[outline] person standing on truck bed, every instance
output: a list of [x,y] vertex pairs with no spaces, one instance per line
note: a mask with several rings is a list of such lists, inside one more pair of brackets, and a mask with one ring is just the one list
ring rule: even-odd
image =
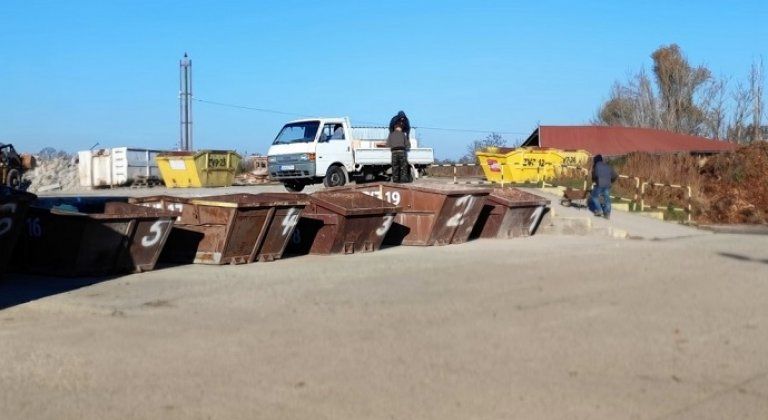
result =
[[405,183],[410,182],[410,166],[407,159],[407,152],[410,147],[410,142],[401,123],[398,122],[394,127],[394,130],[389,135],[387,141],[387,145],[391,150],[392,156],[391,160],[392,172],[392,181],[396,183]]
[[390,120],[389,129],[390,133],[394,131],[396,124],[401,124],[402,129],[408,139],[410,136],[411,126],[408,118],[405,113],[401,110]]
[[[410,122],[407,116],[404,111],[400,110],[395,116],[390,119],[389,129],[390,133],[394,132],[396,125],[400,126],[402,131],[405,135],[405,137],[408,142],[408,149],[410,149],[410,135],[411,127]],[[411,182],[411,177],[410,170],[407,170],[405,177],[400,179],[400,181],[394,181],[395,177],[395,167],[393,162],[392,170],[393,168],[393,182]],[[408,167],[407,156],[407,150],[406,155],[404,163]],[[389,146],[389,140],[388,143]]]

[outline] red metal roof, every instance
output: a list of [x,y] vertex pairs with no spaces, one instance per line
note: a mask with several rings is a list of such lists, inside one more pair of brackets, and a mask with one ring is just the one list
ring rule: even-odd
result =
[[539,126],[523,144],[523,146],[531,146],[548,147],[568,150],[583,149],[594,155],[599,154],[610,156],[624,155],[633,152],[664,153],[680,152],[695,153],[713,153],[734,150],[736,145],[728,142],[654,129],[605,126]]

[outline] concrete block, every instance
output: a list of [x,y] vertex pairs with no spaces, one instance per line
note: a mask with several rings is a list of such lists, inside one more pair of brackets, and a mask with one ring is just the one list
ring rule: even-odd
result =
[[564,190],[565,192],[565,187],[560,186],[556,186],[554,187],[543,187],[538,189],[541,190],[541,191],[547,193],[555,195],[559,197],[562,197]]
[[586,235],[590,233],[592,229],[592,220],[588,217],[551,217],[551,224],[546,226],[542,226],[540,230],[542,234],[580,235]]
[[609,236],[616,239],[625,239],[629,237],[629,235],[627,231],[626,230],[612,227],[608,227],[608,236]]
[[618,211],[629,212],[629,203],[612,203],[611,205],[611,209],[612,211],[616,210]]
[[651,212],[640,212],[636,213],[642,216],[660,220],[664,221],[664,212],[658,211],[653,211]]

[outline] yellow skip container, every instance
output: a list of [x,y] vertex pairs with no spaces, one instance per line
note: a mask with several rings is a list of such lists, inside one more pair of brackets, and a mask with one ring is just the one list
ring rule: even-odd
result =
[[587,151],[581,150],[566,151],[558,149],[546,148],[527,147],[514,149],[500,148],[492,148],[486,151],[477,151],[476,155],[488,181],[499,183],[529,183],[552,179],[555,175],[560,173],[563,166],[579,166],[587,163],[590,155]]
[[204,150],[197,152],[173,152],[161,154],[156,157],[157,164],[165,184],[168,188],[211,187],[232,186],[237,168],[242,158],[233,151],[211,150]]

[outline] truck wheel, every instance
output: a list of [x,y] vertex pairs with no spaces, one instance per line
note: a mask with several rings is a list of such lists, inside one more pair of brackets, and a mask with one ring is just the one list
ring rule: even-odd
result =
[[7,186],[16,189],[20,188],[21,183],[21,179],[20,172],[16,169],[10,169],[8,173],[7,172],[7,177],[6,182]]
[[343,169],[339,166],[330,166],[328,170],[324,179],[324,185],[327,187],[337,187],[345,185],[346,181],[346,177]]
[[305,185],[304,183],[296,181],[297,182],[285,182],[284,185],[285,189],[290,192],[300,192],[304,189]]

